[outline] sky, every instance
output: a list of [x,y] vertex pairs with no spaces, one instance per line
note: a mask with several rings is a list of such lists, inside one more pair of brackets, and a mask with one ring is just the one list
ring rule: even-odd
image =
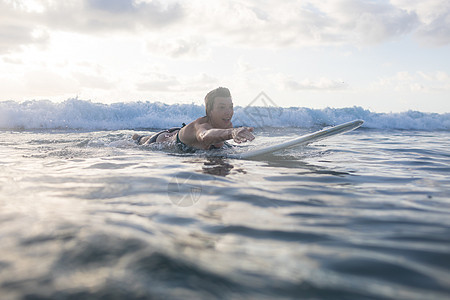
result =
[[337,108],[358,106],[376,112],[400,112],[410,110],[444,113],[450,112],[450,1],[446,0],[317,0],[303,1],[281,0],[78,0],[0,0],[0,101],[10,100],[19,101],[46,99],[57,102],[72,98],[104,103],[141,101],[202,104],[206,92],[219,86],[230,88],[235,105],[247,106],[263,91],[274,104],[282,107]]

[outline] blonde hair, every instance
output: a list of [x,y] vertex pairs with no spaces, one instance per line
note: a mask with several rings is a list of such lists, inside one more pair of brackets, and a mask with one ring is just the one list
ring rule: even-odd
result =
[[223,87],[219,87],[207,93],[204,100],[205,102],[205,110],[206,116],[209,116],[209,112],[213,109],[215,97],[231,97],[231,94],[228,88]]

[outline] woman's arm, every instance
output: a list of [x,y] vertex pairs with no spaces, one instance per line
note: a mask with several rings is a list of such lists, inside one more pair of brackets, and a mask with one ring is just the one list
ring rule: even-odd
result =
[[253,128],[249,127],[230,128],[226,129],[220,129],[208,128],[202,124],[199,127],[196,133],[197,140],[203,144],[209,145],[218,143],[223,142],[232,138],[236,143],[240,143],[253,140],[255,138],[251,132],[253,132]]

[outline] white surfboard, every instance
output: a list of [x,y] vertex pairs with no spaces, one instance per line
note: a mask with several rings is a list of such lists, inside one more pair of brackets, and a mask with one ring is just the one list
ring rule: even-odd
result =
[[286,149],[291,147],[304,145],[324,139],[335,135],[348,132],[353,130],[361,126],[365,122],[362,120],[355,120],[350,122],[349,122],[332,127],[301,136],[285,142],[254,150],[250,150],[246,152],[240,153],[226,154],[228,155],[224,155],[229,158],[244,159],[249,159],[261,156],[272,153],[276,151]]

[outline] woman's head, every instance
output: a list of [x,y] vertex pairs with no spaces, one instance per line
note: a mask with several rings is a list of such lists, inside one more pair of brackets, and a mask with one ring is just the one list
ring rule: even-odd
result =
[[220,97],[231,98],[231,95],[229,89],[224,87],[219,87],[209,92],[208,93],[205,97],[205,106],[206,114],[208,117],[210,110],[211,112],[214,106],[214,102],[216,97]]
[[211,91],[206,95],[205,100],[205,105],[206,115],[215,126],[219,128],[227,128],[232,127],[231,119],[233,115],[233,105],[231,95],[229,89],[224,87],[220,87]]

